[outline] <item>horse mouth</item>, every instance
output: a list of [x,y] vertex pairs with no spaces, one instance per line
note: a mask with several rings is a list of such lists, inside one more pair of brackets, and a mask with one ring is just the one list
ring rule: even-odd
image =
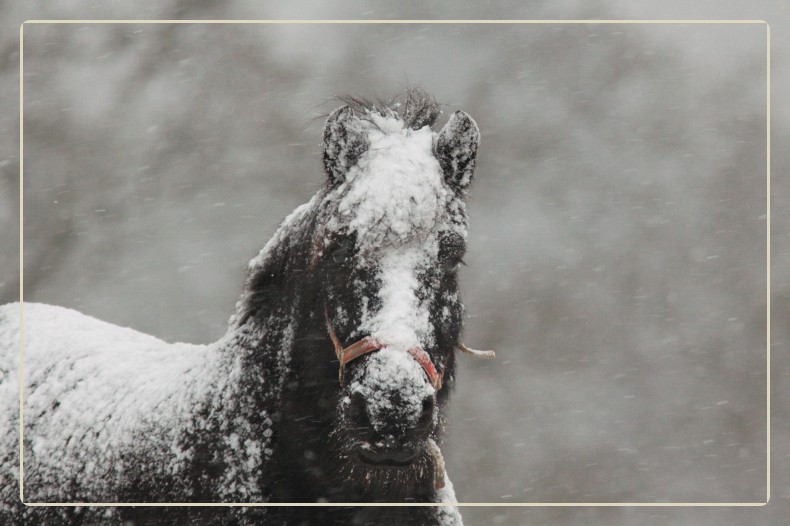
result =
[[386,456],[363,447],[360,447],[357,452],[357,456],[361,462],[369,466],[378,467],[403,467],[412,465],[418,457],[418,452],[400,452],[396,453],[392,452]]
[[368,454],[364,449],[360,449],[357,453],[357,457],[364,464],[375,467],[392,468],[400,468],[413,465],[417,455],[415,455],[410,458],[399,459],[395,458],[379,458]]
[[356,455],[359,461],[369,467],[376,469],[404,469],[419,463],[421,458],[429,457],[432,470],[434,488],[438,490],[445,486],[445,462],[440,449],[433,439],[429,438],[418,448],[411,448],[395,451],[391,450],[384,452],[372,448],[367,444],[361,445],[357,450]]

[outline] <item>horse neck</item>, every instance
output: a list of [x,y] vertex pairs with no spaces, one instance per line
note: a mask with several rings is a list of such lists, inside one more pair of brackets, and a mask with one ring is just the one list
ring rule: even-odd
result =
[[309,227],[312,209],[305,206],[298,209],[287,219],[262,251],[251,263],[245,288],[225,336],[215,344],[218,357],[217,399],[234,400],[234,404],[249,404],[245,412],[274,411],[284,382],[290,367],[292,349],[298,324],[295,316],[298,306],[304,279],[304,243],[310,234]]
[[[215,375],[219,377],[217,395],[227,400],[229,395],[233,399],[258,405],[263,404],[270,405],[276,399],[289,365],[293,335],[293,322],[287,305],[283,305],[263,319],[252,316],[239,326],[232,324],[222,339],[215,343],[218,365]],[[254,411],[262,409],[260,406],[248,409]]]

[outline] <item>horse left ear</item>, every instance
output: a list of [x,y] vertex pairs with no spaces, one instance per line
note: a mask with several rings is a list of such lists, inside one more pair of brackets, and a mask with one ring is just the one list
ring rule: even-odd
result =
[[324,147],[323,158],[326,173],[332,184],[343,182],[349,169],[355,165],[361,156],[369,147],[367,136],[352,108],[347,105],[337,109],[330,114],[326,123],[323,136]]
[[477,151],[480,140],[479,128],[473,119],[463,111],[455,111],[437,137],[435,145],[435,153],[444,174],[445,181],[458,193],[464,193],[471,182],[476,164]]

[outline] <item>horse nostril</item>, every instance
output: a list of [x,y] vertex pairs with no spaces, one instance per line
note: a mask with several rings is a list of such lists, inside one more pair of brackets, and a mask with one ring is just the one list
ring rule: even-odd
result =
[[352,393],[348,414],[351,420],[354,425],[365,425],[369,423],[367,414],[365,401],[361,394],[357,393]]
[[435,405],[435,397],[432,395],[423,399],[421,413],[419,419],[420,425],[428,425],[433,421]]

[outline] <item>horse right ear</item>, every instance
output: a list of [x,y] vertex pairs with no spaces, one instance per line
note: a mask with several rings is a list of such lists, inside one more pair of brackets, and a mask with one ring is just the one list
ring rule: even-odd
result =
[[434,151],[444,174],[444,178],[448,185],[463,196],[471,181],[474,173],[478,148],[480,140],[479,128],[473,119],[466,112],[456,110],[439,133],[434,145]]
[[326,173],[333,185],[344,181],[348,170],[356,164],[363,153],[368,149],[369,145],[366,132],[361,125],[360,119],[355,115],[351,107],[344,106],[332,112],[329,116],[326,123],[323,136],[324,149],[323,154],[323,160]]

